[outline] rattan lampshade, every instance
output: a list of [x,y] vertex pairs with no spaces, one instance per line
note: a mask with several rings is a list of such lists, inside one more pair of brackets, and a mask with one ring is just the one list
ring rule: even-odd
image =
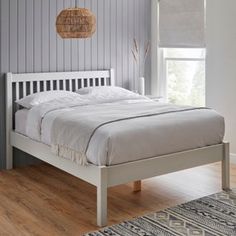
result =
[[56,25],[57,33],[63,38],[87,38],[91,37],[96,30],[96,19],[92,12],[88,9],[84,8],[79,8],[75,7],[77,8],[70,8],[62,10],[58,16],[56,21]]

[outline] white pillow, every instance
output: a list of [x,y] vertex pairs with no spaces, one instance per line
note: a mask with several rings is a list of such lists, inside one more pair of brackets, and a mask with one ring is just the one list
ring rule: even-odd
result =
[[36,93],[25,97],[15,102],[25,108],[30,109],[34,106],[51,101],[59,98],[68,97],[77,97],[80,95],[78,94],[73,92],[67,91],[61,91],[57,90],[59,91],[48,91]]
[[144,96],[142,96],[126,89],[120,87],[112,86],[97,86],[99,87],[82,88],[76,91],[78,93],[81,95],[82,95],[93,98],[99,101],[108,102],[116,101],[120,100],[137,99],[144,98]]

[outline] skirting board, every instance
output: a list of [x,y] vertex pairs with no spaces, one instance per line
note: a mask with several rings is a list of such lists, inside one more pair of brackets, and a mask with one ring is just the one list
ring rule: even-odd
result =
[[230,161],[232,164],[236,164],[236,154],[235,153],[231,153],[230,156]]

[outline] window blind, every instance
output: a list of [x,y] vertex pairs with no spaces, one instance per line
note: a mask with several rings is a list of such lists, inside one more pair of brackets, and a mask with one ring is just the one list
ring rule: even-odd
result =
[[188,47],[193,48],[205,48],[205,0],[159,0],[159,46],[161,47],[184,48]]

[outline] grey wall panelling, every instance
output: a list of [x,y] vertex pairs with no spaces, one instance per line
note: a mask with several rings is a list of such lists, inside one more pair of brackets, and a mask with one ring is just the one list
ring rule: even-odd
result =
[[[89,39],[69,39],[63,40],[56,34],[55,27],[55,22],[57,14],[64,8],[75,6],[75,0],[0,0],[0,106],[1,110],[0,119],[0,169],[5,167],[5,97],[4,73],[9,72],[19,73],[30,72],[64,71],[79,70],[86,70],[107,69],[111,67],[115,69],[116,83],[120,86],[135,90],[137,85],[136,80],[139,76],[139,70],[133,60],[131,53],[134,37],[143,45],[150,38],[151,18],[151,0],[78,0],[78,6],[90,8],[97,17],[97,30],[93,37]],[[14,161],[15,166],[28,164],[33,161],[24,154],[15,150]],[[150,92],[150,59],[148,58],[146,66],[146,75],[147,92]]]

